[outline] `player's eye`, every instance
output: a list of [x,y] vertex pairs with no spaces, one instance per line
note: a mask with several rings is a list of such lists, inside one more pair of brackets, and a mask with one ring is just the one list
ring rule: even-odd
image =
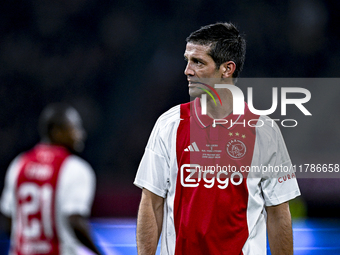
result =
[[199,61],[198,59],[194,59],[194,63],[199,65],[203,65],[203,62]]

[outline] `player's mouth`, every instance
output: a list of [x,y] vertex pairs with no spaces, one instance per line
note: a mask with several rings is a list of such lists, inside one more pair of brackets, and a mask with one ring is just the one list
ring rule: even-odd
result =
[[188,87],[195,87],[200,84],[202,83],[200,83],[195,81],[189,80],[188,81]]

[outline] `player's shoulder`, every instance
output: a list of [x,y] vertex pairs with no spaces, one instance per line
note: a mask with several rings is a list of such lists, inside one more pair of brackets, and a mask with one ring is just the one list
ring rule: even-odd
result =
[[65,161],[65,164],[68,166],[79,169],[92,169],[91,165],[85,160],[79,156],[72,154],[68,156]]
[[63,163],[62,168],[63,172],[71,176],[80,176],[84,174],[93,176],[94,174],[92,167],[87,161],[76,155],[71,154],[71,155],[68,156]]
[[6,181],[9,182],[13,182],[18,174],[20,169],[20,165],[21,165],[24,153],[20,153],[22,154],[17,155],[10,163],[7,170],[6,177]]
[[259,116],[259,120],[263,122],[264,129],[269,130],[273,132],[280,132],[280,129],[276,121],[278,120],[273,119],[268,116],[264,115],[260,115],[262,116]]
[[168,110],[159,116],[158,121],[159,121],[166,125],[167,123],[178,120],[180,117],[180,105],[176,105]]
[[160,115],[156,122],[157,127],[161,130],[163,130],[169,126],[170,124],[170,126],[180,120],[180,106],[182,105],[176,105]]
[[21,153],[15,157],[10,163],[9,168],[10,168],[19,164],[20,164],[21,160],[22,162],[23,157],[25,154],[26,153]]
[[279,136],[281,136],[281,132],[280,129],[275,120],[265,115],[264,115],[259,116],[259,117],[256,129],[258,135],[261,135],[270,138],[274,140]]

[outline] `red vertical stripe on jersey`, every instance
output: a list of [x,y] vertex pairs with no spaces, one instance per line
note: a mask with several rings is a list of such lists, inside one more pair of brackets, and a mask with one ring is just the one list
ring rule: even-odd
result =
[[[250,166],[252,160],[255,141],[255,128],[237,124],[230,130],[220,125],[203,127],[197,124],[192,108],[194,102],[181,105],[181,121],[178,128],[176,145],[177,161],[179,171],[177,177],[176,191],[174,203],[174,216],[176,235],[175,255],[194,254],[219,254],[238,255],[242,254],[242,249],[249,235],[247,221],[248,191],[245,173],[241,177],[230,172],[217,176],[217,171],[213,174],[199,175],[195,174],[190,177],[189,168],[198,164],[202,167],[207,166],[226,166],[235,167],[239,173],[240,166]],[[246,124],[248,119],[258,119],[258,116],[252,115],[248,110],[244,117]],[[191,150],[187,148],[196,146],[198,150]]]
[[38,145],[30,151],[24,154],[22,158],[23,163],[19,172],[15,191],[17,207],[16,214],[15,245],[11,248],[19,255],[38,254],[55,255],[59,254],[59,240],[56,225],[56,189],[59,172],[62,163],[70,154],[66,149],[56,146],[42,145]]

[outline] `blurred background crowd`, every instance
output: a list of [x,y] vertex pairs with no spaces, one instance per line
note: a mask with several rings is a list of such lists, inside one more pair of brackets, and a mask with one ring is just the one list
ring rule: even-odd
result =
[[[85,149],[81,156],[91,163],[97,175],[97,189],[92,216],[97,217],[135,217],[141,193],[132,183],[150,133],[158,116],[171,107],[189,101],[186,78],[183,73],[185,65],[183,55],[185,47],[185,38],[193,31],[204,25],[221,21],[231,21],[244,33],[247,41],[247,52],[245,65],[241,77],[270,78],[297,77],[320,78],[335,78],[339,75],[340,42],[339,16],[340,2],[335,0],[287,0],[279,1],[259,0],[255,1],[157,0],[12,0],[0,2],[0,187],[2,191],[6,168],[12,159],[19,153],[32,147],[40,139],[36,128],[38,117],[44,106],[51,102],[62,101],[70,103],[78,109],[83,118],[88,135]],[[332,79],[332,87],[325,80],[322,87],[318,84],[311,100],[315,114],[299,129],[291,130],[282,129],[293,163],[338,163],[340,133],[336,127],[340,125],[337,80]],[[340,182],[336,179],[302,179],[300,183],[306,216],[335,217],[340,215]]]

